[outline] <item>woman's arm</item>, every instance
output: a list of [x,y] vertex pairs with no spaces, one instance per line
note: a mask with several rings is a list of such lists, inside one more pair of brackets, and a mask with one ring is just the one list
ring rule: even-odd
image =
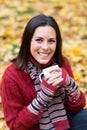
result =
[[78,112],[84,108],[85,104],[85,96],[83,92],[78,88],[78,86],[75,81],[74,78],[72,70],[68,60],[66,58],[66,62],[65,66],[63,66],[65,70],[66,68],[66,70],[68,73],[70,77],[69,80],[70,78],[69,82],[71,82],[69,84],[65,86],[66,93],[66,97],[65,104],[68,111],[69,112],[74,113]]
[[84,95],[82,91],[80,91],[80,96],[77,101],[73,103],[74,102],[69,101],[69,99],[67,95],[66,96],[65,104],[67,112],[70,113],[74,114],[80,111],[84,108],[85,104],[85,99]]
[[33,114],[28,110],[26,105],[23,104],[25,104],[23,100],[23,98],[19,89],[17,86],[17,84],[13,81],[6,75],[5,75],[2,80],[1,89],[2,87],[2,99],[3,109],[5,117],[6,123],[7,121],[7,124],[11,130],[26,130],[33,127],[34,125],[38,124],[39,120],[39,116],[37,116]]
[[[24,98],[21,91],[18,85],[22,85],[21,88],[22,90],[24,85],[22,84],[26,82],[19,83],[21,84],[18,83],[20,79],[21,78],[16,77],[17,79],[16,78],[17,83],[13,80],[12,76],[9,77],[9,75],[5,74],[3,78],[2,85],[2,101],[4,113],[6,122],[10,129],[19,130],[24,130],[31,129],[36,125],[40,122],[39,121],[42,111],[43,111],[47,104],[49,104],[54,94],[54,91],[58,88],[53,86],[52,86],[48,84],[47,83],[44,79],[42,82],[41,87],[42,88],[41,91],[37,97],[29,101],[28,105],[25,105]],[[21,76],[20,74],[19,77]]]

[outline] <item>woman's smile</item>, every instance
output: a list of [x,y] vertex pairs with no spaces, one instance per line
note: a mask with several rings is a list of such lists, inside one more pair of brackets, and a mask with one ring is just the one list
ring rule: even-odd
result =
[[51,53],[45,53],[39,52],[39,55],[42,57],[46,57]]

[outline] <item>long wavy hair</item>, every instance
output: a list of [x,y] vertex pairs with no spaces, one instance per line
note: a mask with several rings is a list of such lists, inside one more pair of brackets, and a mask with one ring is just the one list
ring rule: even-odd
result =
[[51,16],[47,16],[43,14],[35,16],[27,23],[27,24],[24,30],[22,38],[22,42],[20,48],[16,61],[16,62],[18,69],[24,70],[27,66],[28,64],[30,53],[30,46],[31,40],[33,36],[35,29],[40,26],[44,26],[48,25],[52,27],[56,32],[56,39],[57,43],[56,50],[54,56],[55,59],[59,66],[61,66],[64,62],[64,58],[62,54],[62,40],[60,30],[58,25],[55,19]]

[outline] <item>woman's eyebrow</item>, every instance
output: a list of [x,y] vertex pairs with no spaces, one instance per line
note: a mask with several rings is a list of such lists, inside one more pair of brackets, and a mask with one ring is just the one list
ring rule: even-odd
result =
[[48,39],[56,40],[56,38],[50,38]]
[[44,37],[38,36],[34,37],[37,38],[42,38]]

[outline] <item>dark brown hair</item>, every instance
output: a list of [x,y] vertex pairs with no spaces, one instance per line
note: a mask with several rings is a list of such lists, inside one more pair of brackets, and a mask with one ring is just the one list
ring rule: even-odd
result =
[[55,59],[59,66],[61,66],[62,65],[64,60],[62,59],[64,59],[62,55],[62,40],[60,30],[58,25],[54,18],[52,16],[48,16],[41,14],[42,15],[38,15],[34,17],[28,22],[26,26],[22,37],[22,41],[18,55],[16,61],[17,67],[22,70],[24,70],[27,66],[30,54],[30,43],[34,33],[35,29],[40,26],[44,26],[48,25],[52,27],[53,27],[56,32],[56,36],[57,42],[56,50],[54,56]]

